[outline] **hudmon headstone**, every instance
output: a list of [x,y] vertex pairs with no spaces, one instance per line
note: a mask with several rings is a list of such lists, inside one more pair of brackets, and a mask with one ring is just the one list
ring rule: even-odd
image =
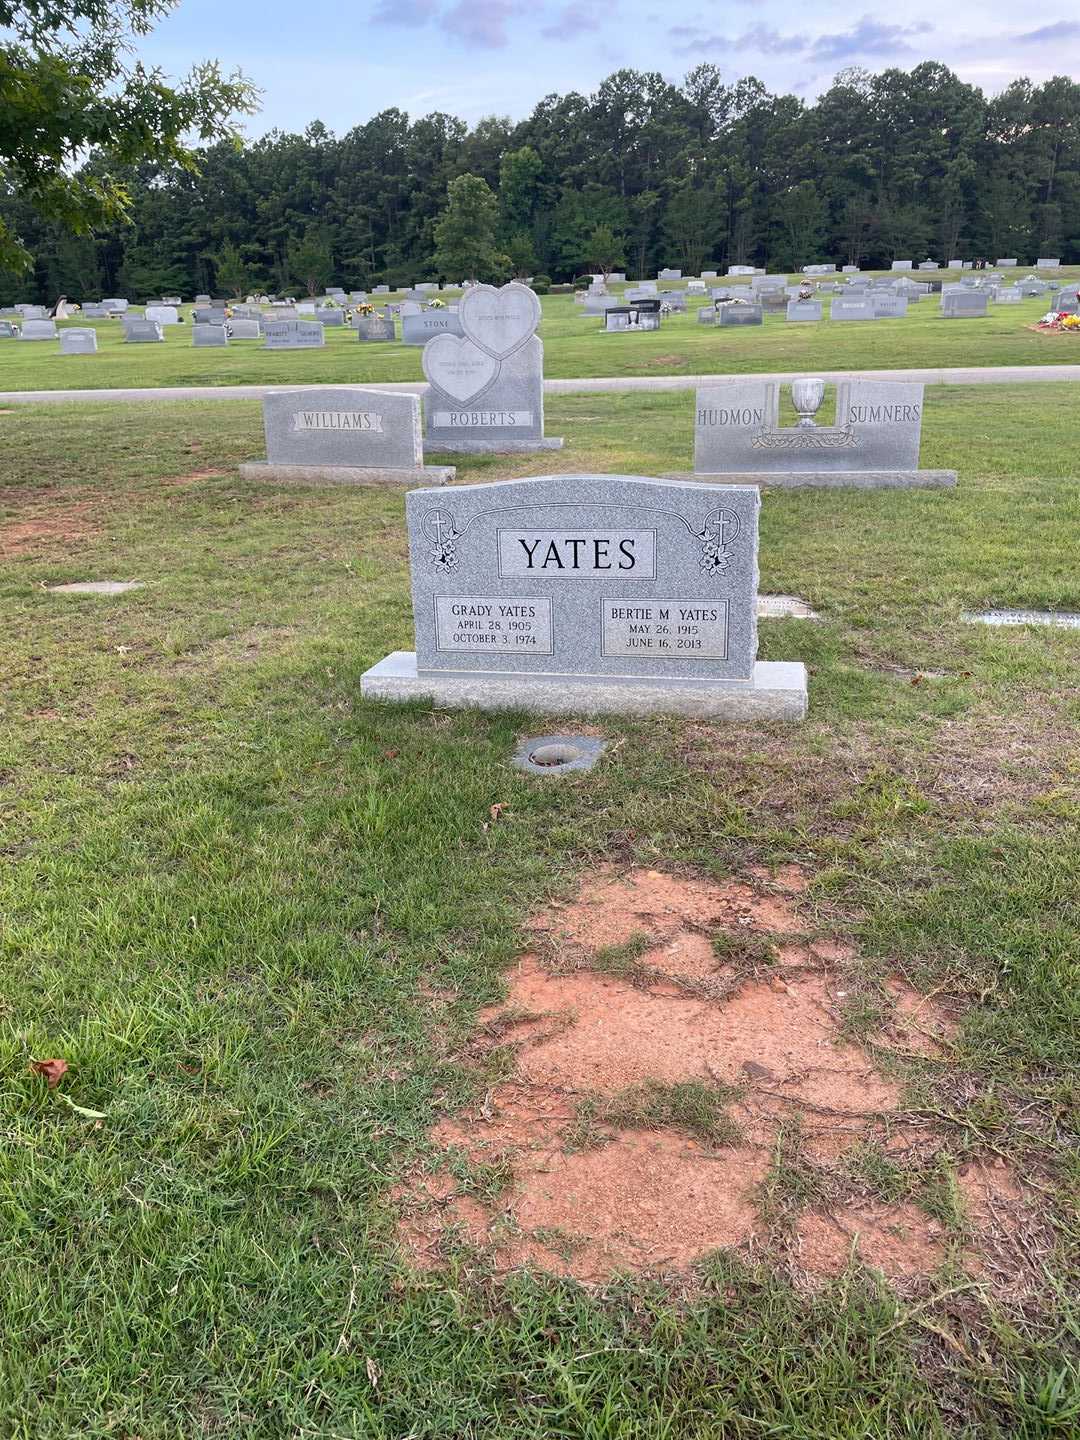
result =
[[757,662],[758,490],[748,486],[725,487],[633,477],[588,474],[545,477],[413,492],[406,498],[416,650],[392,654],[363,675],[362,694],[388,700],[432,699],[438,706],[533,709],[550,712],[674,713],[737,720],[763,718],[802,719],[806,708],[806,671],[801,663]]
[[544,436],[543,347],[535,332],[541,318],[540,300],[527,286],[514,282],[499,288],[483,285],[471,286],[461,300],[458,314],[463,335],[439,334],[430,339],[422,352],[422,365],[429,387],[424,399],[426,444],[431,449],[459,453],[536,451],[562,448],[563,440]]
[[835,425],[819,427],[814,418],[824,399],[826,383],[809,377],[792,383],[791,396],[799,420],[792,426],[779,426],[780,381],[745,379],[724,381],[698,389],[695,426],[695,476],[715,475],[726,483],[751,483],[778,487],[937,488],[956,485],[956,472],[919,470],[919,459],[923,398],[922,384],[854,379],[837,385]]
[[444,484],[455,476],[455,467],[424,467],[418,396],[385,392],[367,388],[336,386],[277,392],[264,396],[263,407],[267,460],[240,465],[243,476],[264,480],[363,485]]

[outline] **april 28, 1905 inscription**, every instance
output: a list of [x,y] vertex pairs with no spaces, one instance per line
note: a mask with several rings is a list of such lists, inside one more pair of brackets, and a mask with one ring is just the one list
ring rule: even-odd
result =
[[413,492],[407,496],[418,670],[552,675],[750,680],[756,659],[757,526],[760,498],[756,486],[721,486],[617,476],[558,476]]

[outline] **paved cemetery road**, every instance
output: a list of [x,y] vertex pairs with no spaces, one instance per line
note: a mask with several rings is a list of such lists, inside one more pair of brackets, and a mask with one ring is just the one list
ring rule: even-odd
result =
[[[1018,384],[1080,380],[1080,365],[1057,365],[829,371],[813,370],[726,376],[722,375],[548,379],[543,382],[546,394],[574,394],[604,392],[693,390],[729,379],[785,382],[811,373],[829,383],[856,378],[921,382],[927,384]],[[144,388],[0,391],[0,405],[99,401],[132,402],[172,400],[257,399],[277,391],[355,387],[294,384],[275,385],[195,386]],[[366,382],[361,388],[421,394],[427,389],[426,382]]]

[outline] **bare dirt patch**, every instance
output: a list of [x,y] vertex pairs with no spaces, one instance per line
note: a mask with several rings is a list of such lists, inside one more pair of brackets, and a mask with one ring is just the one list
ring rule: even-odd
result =
[[[435,1171],[415,1174],[396,1191],[402,1244],[422,1267],[437,1266],[460,1243],[480,1252],[497,1273],[525,1265],[599,1283],[620,1270],[686,1272],[716,1248],[772,1246],[802,1279],[816,1284],[858,1259],[900,1285],[918,1285],[952,1254],[977,1256],[984,1232],[1009,1248],[1026,1201],[1014,1178],[974,1165],[957,1184],[971,1213],[967,1246],[913,1200],[890,1201],[865,1179],[853,1183],[849,1157],[872,1140],[884,1161],[916,1175],[943,1155],[945,1142],[925,1116],[905,1113],[901,1083],[874,1063],[891,1050],[913,1062],[936,1058],[955,1033],[953,1017],[899,979],[880,997],[885,1023],[870,1052],[846,1038],[843,1020],[857,957],[847,940],[804,935],[799,907],[809,876],[790,865],[719,883],[653,870],[596,873],[570,903],[553,907],[531,923],[537,946],[511,971],[506,1001],[483,1012],[471,1054],[478,1067],[504,1075],[471,1110],[441,1120],[432,1133]],[[792,1202],[791,1167],[803,1165],[804,1199]],[[784,1150],[795,1125],[796,1152]]]
[[59,548],[65,548],[95,538],[100,531],[90,518],[92,505],[78,502],[51,509],[47,512],[25,514],[16,519],[0,520],[0,557],[9,559],[44,553],[54,553]]
[[158,483],[163,486],[177,487],[195,484],[206,480],[225,477],[232,472],[219,468],[209,468],[211,469],[198,470],[177,476],[164,477]]

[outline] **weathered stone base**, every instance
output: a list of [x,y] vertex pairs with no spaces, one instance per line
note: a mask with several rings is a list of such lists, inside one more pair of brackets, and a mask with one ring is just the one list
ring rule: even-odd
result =
[[429,466],[413,469],[344,467],[317,465],[273,465],[267,462],[246,462],[239,465],[239,473],[244,478],[274,483],[303,483],[317,485],[371,486],[421,486],[444,485],[456,477],[456,466]]
[[452,440],[430,434],[425,435],[424,445],[427,449],[440,453],[463,454],[489,454],[536,453],[563,449],[564,439],[560,437],[515,440],[509,439],[493,439],[488,445],[475,441],[462,445],[455,445]]
[[688,472],[667,475],[663,478],[729,485],[755,484],[762,488],[843,488],[876,489],[951,488],[957,484],[957,471],[918,470],[914,471],[873,471],[829,472],[783,471],[752,473],[744,472],[719,474]]
[[415,652],[394,652],[362,675],[361,694],[366,699],[399,702],[427,699],[444,708],[519,709],[555,714],[621,713],[626,714],[667,714],[737,723],[764,720],[799,722],[805,717],[807,706],[807,672],[802,662],[756,662],[752,679],[746,681],[492,673],[448,671],[418,673]]

